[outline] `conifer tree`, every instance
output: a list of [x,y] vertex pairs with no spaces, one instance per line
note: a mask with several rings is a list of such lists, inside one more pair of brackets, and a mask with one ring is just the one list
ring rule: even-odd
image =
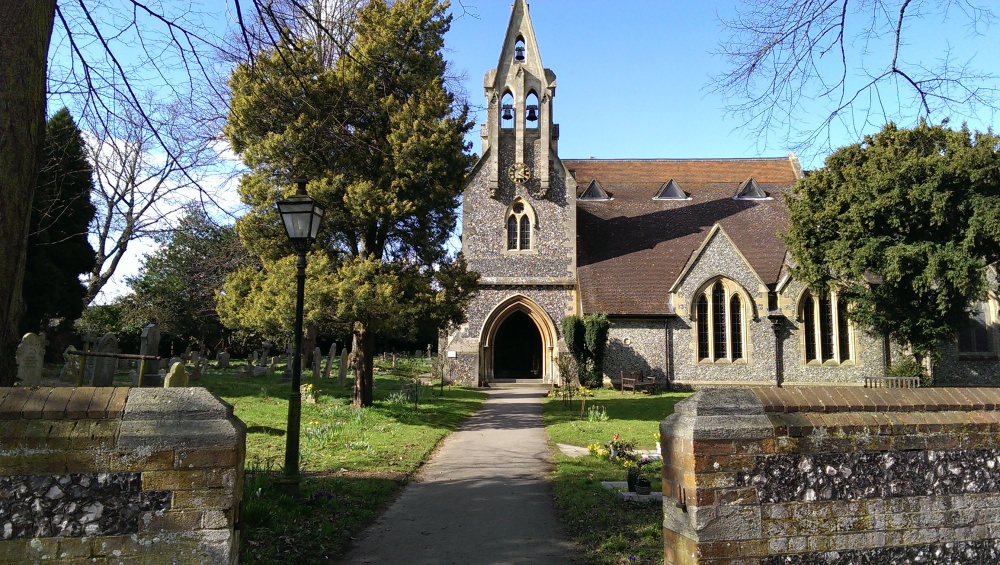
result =
[[233,273],[219,298],[220,319],[232,328],[247,325],[268,335],[280,331],[287,339],[294,309],[275,304],[293,304],[295,262],[273,203],[293,191],[293,178],[308,178],[307,192],[327,209],[326,218],[309,258],[306,288],[306,325],[340,324],[351,329],[355,372],[355,405],[372,404],[372,361],[375,336],[404,336],[415,328],[416,317],[436,319],[440,325],[459,321],[476,282],[460,257],[450,258],[445,247],[456,225],[456,212],[464,178],[471,161],[463,135],[471,128],[466,109],[444,85],[446,65],[441,52],[450,21],[446,4],[431,0],[399,0],[389,5],[383,0],[375,0],[361,10],[346,54],[327,66],[309,41],[286,35],[283,45],[259,55],[252,65],[240,65],[230,79],[233,95],[226,135],[251,172],[241,180],[240,195],[251,211],[237,222],[237,230],[247,249],[262,260],[263,271]]
[[87,157],[81,133],[67,109],[63,108],[48,120],[42,164],[38,177],[30,224],[25,273],[24,298],[26,309],[22,322],[22,331],[40,331],[49,319],[62,318],[72,322],[83,312],[85,288],[78,276],[89,271],[94,261],[94,252],[87,238],[89,224],[96,211],[90,199],[93,188],[93,172]]
[[1000,259],[1000,137],[990,133],[975,133],[922,123],[914,129],[900,129],[891,123],[862,143],[843,147],[826,158],[825,165],[798,182],[789,201],[791,225],[785,238],[796,264],[792,274],[818,293],[833,288],[849,301],[848,316],[867,329],[893,338],[898,343],[910,347],[918,359],[933,355],[943,343],[953,339],[961,324],[968,319],[970,304],[988,291],[987,266]]

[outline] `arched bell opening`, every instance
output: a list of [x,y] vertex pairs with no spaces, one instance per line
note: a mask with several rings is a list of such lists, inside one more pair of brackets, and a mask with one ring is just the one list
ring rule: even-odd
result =
[[513,129],[515,124],[515,117],[516,109],[514,105],[514,96],[508,91],[504,93],[501,99],[500,116],[500,125],[501,129]]
[[527,95],[525,102],[525,113],[526,127],[530,129],[538,129],[540,122],[540,112],[538,98],[537,94],[532,91]]

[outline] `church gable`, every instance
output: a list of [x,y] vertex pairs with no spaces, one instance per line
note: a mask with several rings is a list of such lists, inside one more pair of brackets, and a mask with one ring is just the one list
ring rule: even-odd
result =
[[750,263],[722,227],[716,223],[712,228],[701,245],[695,251],[670,289],[670,293],[674,296],[675,313],[685,317],[690,311],[690,305],[693,301],[693,296],[705,282],[716,277],[723,277],[739,284],[757,304],[758,312],[766,309],[767,287]]

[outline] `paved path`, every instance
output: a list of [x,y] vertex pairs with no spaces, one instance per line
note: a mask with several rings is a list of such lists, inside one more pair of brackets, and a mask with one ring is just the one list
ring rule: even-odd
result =
[[472,565],[529,564],[564,565],[572,563],[573,545],[560,534],[555,517],[550,486],[544,475],[550,470],[550,450],[541,420],[541,400],[544,393],[536,389],[494,389],[483,407],[457,431],[445,439],[438,451],[404,490],[400,497],[374,525],[364,532],[342,564],[427,565],[451,564]]

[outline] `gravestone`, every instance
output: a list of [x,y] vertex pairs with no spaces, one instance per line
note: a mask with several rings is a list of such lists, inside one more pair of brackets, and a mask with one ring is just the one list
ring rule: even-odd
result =
[[194,364],[189,380],[192,382],[199,382],[207,366],[207,359],[200,359],[198,363]]
[[275,356],[270,360],[270,364],[268,365],[269,373],[275,373],[277,370],[278,365],[279,361],[279,356]]
[[65,382],[70,382],[75,383],[79,375],[83,358],[78,355],[69,353],[77,351],[74,346],[70,345],[65,349],[63,356],[65,363],[60,373],[60,379]]
[[251,365],[243,365],[239,367],[239,375],[242,377],[251,377],[252,375],[253,369]]
[[266,362],[269,357],[270,350],[272,346],[272,342],[266,341],[262,343],[263,347],[263,351],[262,354],[259,358],[260,364],[262,366],[266,364]]
[[322,351],[318,346],[314,348],[312,355],[312,372],[313,378],[321,378],[321,373]]
[[432,356],[432,344],[428,344],[426,350],[426,356],[429,360]]
[[333,360],[336,355],[337,344],[335,342],[331,344],[328,354],[327,359],[323,373],[323,378],[330,378]]
[[183,362],[178,362],[173,364],[164,381],[164,388],[182,387],[187,387],[189,382]]
[[[158,356],[160,340],[160,332],[158,327],[154,324],[149,324],[143,328],[140,338],[140,355],[151,356]],[[146,360],[142,378],[140,379],[148,385],[147,378],[158,374],[159,364],[152,360]]]
[[192,346],[188,345],[185,350],[181,357],[182,357],[182,359],[186,361],[190,359],[191,358]]
[[346,383],[348,368],[348,352],[346,346],[342,351],[340,358],[339,375],[339,383],[341,387],[345,387]]
[[39,384],[41,380],[45,346],[43,337],[33,333],[26,333],[16,350],[16,362],[18,367],[17,376],[22,386],[34,386]]
[[169,361],[169,362],[167,367],[168,373],[170,368],[172,368],[174,364],[179,362],[183,362],[183,359],[179,357],[172,357]]
[[200,352],[196,351],[195,351],[191,353],[190,358],[191,363],[196,366],[200,363]]
[[249,362],[252,366],[256,366],[259,364],[260,360],[260,354],[261,353],[256,350],[254,350],[254,351],[249,361]]
[[165,358],[161,358],[158,363],[158,366],[159,370],[164,372],[164,375],[169,365],[169,360]]
[[224,351],[220,351],[217,356],[217,368],[221,370],[229,368],[230,354]]
[[252,367],[252,375],[256,377],[270,376],[270,371],[269,367],[263,366],[257,367]]
[[[117,359],[110,357],[91,357],[88,363],[88,370],[89,374],[85,376],[85,381],[92,386],[102,387],[113,386],[114,376],[117,365]],[[119,352],[117,339],[113,333],[106,333],[97,343],[94,349],[95,353],[106,353],[110,354]]]

